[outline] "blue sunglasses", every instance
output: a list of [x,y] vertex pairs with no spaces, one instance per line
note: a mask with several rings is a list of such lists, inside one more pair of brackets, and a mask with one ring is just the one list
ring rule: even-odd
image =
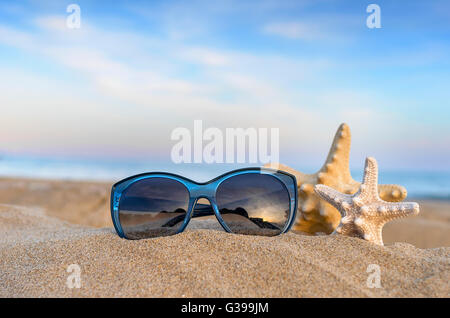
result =
[[[184,231],[192,218],[210,218],[215,216],[225,231],[232,233],[252,235],[274,236],[289,231],[295,219],[297,208],[297,184],[295,176],[282,171],[265,168],[246,168],[229,172],[205,183],[199,183],[175,174],[157,172],[141,174],[127,178],[113,185],[111,195],[111,214],[114,226],[118,235],[123,238],[130,239],[142,239],[154,237],[173,235]],[[208,200],[209,204],[200,203],[200,201]]]

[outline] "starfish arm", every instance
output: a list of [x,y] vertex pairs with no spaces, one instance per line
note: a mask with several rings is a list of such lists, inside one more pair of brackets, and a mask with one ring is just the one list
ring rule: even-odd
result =
[[384,223],[376,223],[364,221],[360,222],[357,223],[361,223],[357,226],[361,237],[362,238],[373,243],[380,245],[384,245],[382,237],[382,230]]
[[412,202],[408,202],[390,203],[386,202],[386,203],[382,205],[378,208],[379,218],[384,218],[388,221],[395,219],[418,214],[420,209],[418,203]]
[[403,186],[392,184],[379,184],[378,187],[379,196],[382,200],[390,202],[399,202],[404,200],[407,196],[407,191]]
[[378,165],[376,159],[371,157],[366,158],[363,182],[361,185],[361,193],[366,196],[370,196],[372,198],[379,198],[378,193]]
[[351,201],[351,196],[342,193],[330,187],[323,185],[319,184],[315,186],[314,190],[317,195],[332,205],[340,211],[341,211],[342,207],[342,203],[345,202],[350,203]]
[[349,156],[351,144],[351,134],[349,126],[343,122],[339,127],[336,133],[330,149],[326,160],[323,166],[319,171],[328,171],[332,167],[337,165],[340,167],[345,167],[345,169],[340,172],[346,174],[349,179],[350,177],[349,160]]

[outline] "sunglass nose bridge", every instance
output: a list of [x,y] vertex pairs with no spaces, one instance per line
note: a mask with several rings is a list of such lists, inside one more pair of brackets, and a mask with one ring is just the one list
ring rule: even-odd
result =
[[211,183],[209,184],[197,184],[193,186],[191,186],[190,191],[190,193],[191,197],[198,198],[203,198],[207,199],[211,202],[215,195],[216,189],[216,185],[215,183]]

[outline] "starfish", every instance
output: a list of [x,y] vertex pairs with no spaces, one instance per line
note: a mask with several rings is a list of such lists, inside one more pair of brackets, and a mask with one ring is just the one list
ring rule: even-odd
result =
[[341,220],[339,225],[333,233],[343,234],[343,235],[362,238],[379,245],[383,245],[382,234],[382,228],[388,222],[395,219],[412,215],[417,215],[419,212],[419,205],[414,202],[410,202],[392,203],[384,201],[379,197],[377,181],[378,181],[378,168],[377,161],[373,158],[368,157],[366,160],[363,182],[360,187],[358,192],[352,195],[344,194],[330,187],[323,185],[315,185],[315,192],[323,199],[331,204],[338,209],[342,216]]
[[[298,216],[293,230],[314,234],[324,233],[328,234],[332,233],[339,223],[341,217],[340,214],[333,206],[322,200],[314,193],[314,186],[317,184],[324,184],[344,193],[349,194],[353,194],[358,190],[360,183],[354,180],[351,175],[349,167],[349,159],[351,143],[351,134],[349,126],[345,124],[341,124],[335,136],[327,158],[321,169],[317,172],[313,174],[305,174],[282,164],[274,163],[267,164],[265,166],[289,172],[296,176],[298,184]],[[392,202],[399,202],[406,198],[407,193],[404,187],[397,185],[379,185],[378,189],[380,197],[384,200]]]

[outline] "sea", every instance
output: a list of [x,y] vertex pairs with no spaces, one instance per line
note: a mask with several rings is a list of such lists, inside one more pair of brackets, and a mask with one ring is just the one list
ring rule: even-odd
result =
[[[100,160],[50,158],[26,156],[0,156],[0,177],[19,177],[43,179],[53,179],[99,181],[115,182],[129,176],[145,172],[158,171],[176,173],[196,181],[202,182],[207,181],[221,174],[234,169],[256,165],[206,164],[169,164],[155,161],[125,160],[110,160],[106,159]],[[407,188],[409,198],[450,200],[450,171],[384,171],[380,171],[379,183],[388,184],[398,184]],[[362,170],[352,170],[352,177],[358,181],[362,181]],[[294,167],[306,173],[315,172],[309,167]]]

